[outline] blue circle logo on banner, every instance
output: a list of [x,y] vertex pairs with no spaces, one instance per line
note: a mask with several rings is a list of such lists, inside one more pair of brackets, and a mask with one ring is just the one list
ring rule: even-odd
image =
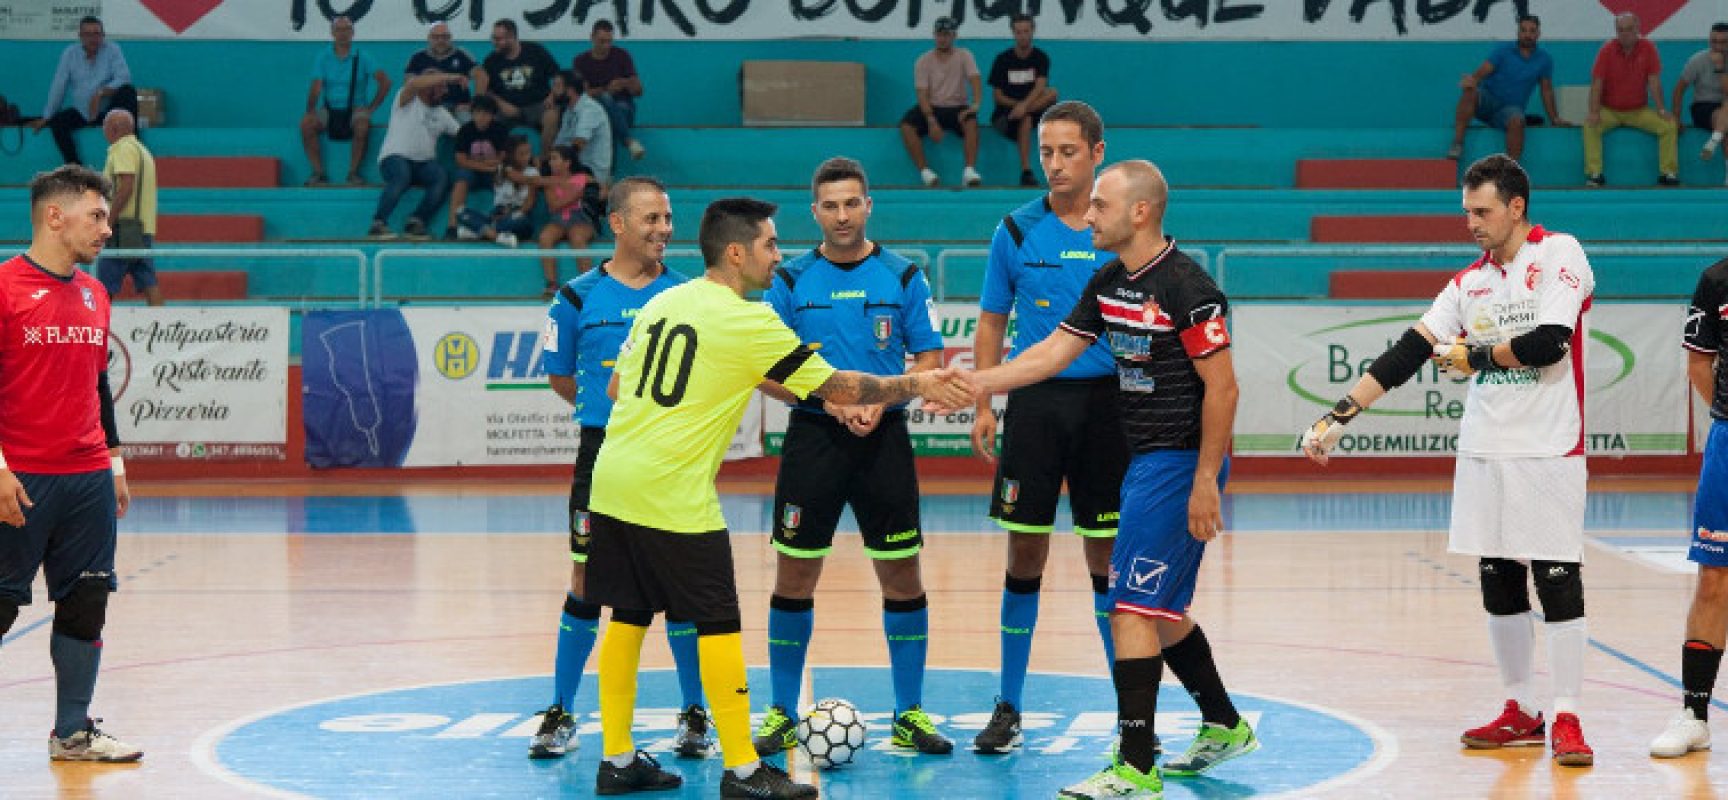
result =
[[[562,760],[530,761],[525,751],[552,690],[547,676],[456,683],[371,693],[308,703],[242,720],[206,734],[194,751],[202,767],[229,782],[280,795],[327,798],[584,797],[591,793],[600,749],[599,713],[594,707],[595,678],[584,679],[579,748]],[[1029,674],[1023,718],[1026,746],[1011,756],[982,756],[969,751],[970,739],[986,724],[997,685],[994,673],[982,670],[928,669],[924,705],[957,745],[952,756],[916,756],[889,746],[893,693],[886,667],[818,667],[811,670],[814,695],[802,698],[806,707],[822,697],[844,697],[860,708],[870,728],[868,747],[851,766],[818,774],[824,799],[841,800],[876,798],[1045,798],[1102,767],[1115,736],[1114,693],[1106,677]],[[1168,800],[1307,794],[1378,771],[1392,756],[1392,738],[1369,723],[1318,707],[1249,694],[1235,694],[1236,704],[1261,737],[1263,748],[1197,779],[1165,779]],[[688,761],[670,753],[679,696],[674,672],[650,669],[640,676],[635,742],[686,779],[681,793],[656,794],[665,797],[711,798],[723,770],[719,757]],[[1199,713],[1178,685],[1163,685],[1156,727],[1168,755],[1185,749],[1199,724]],[[750,670],[751,685],[767,687],[766,670]],[[808,763],[799,759],[794,768],[807,775]],[[764,707],[765,691],[753,700]]]

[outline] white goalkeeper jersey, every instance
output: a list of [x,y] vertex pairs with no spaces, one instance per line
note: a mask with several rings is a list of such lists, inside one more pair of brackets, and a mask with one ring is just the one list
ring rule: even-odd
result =
[[1448,282],[1421,321],[1442,343],[1464,337],[1469,345],[1500,344],[1543,325],[1563,325],[1573,332],[1565,355],[1559,362],[1542,368],[1524,367],[1479,373],[1471,378],[1457,449],[1461,455],[1494,459],[1582,455],[1584,451],[1584,342],[1594,286],[1593,272],[1579,243],[1571,236],[1534,227],[1510,264],[1500,265],[1487,253]]

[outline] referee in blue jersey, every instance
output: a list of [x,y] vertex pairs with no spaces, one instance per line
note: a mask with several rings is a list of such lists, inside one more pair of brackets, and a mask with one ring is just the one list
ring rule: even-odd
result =
[[[773,703],[755,736],[758,752],[766,756],[794,746],[802,673],[814,624],[813,595],[843,507],[850,503],[883,592],[883,616],[896,701],[892,744],[924,753],[947,754],[953,749],[921,707],[928,636],[927,602],[920,572],[919,490],[904,405],[845,406],[813,398],[796,404],[790,416],[776,488],[772,543],[778,552],[775,588],[770,602],[769,637]],[[943,344],[928,282],[918,267],[868,239],[865,229],[871,210],[866,174],[857,161],[836,157],[823,162],[814,174],[812,211],[823,232],[823,244],[778,269],[765,299],[801,340],[836,368],[886,376],[904,374],[907,354],[913,354],[912,372],[941,367]]]
[[[574,747],[575,717],[569,712],[598,633],[599,606],[585,599],[585,574],[590,532],[588,508],[593,471],[613,405],[606,391],[619,351],[638,311],[653,297],[687,279],[663,266],[664,253],[673,231],[672,212],[664,185],[650,177],[629,177],[616,182],[610,190],[608,220],[617,241],[612,259],[562,286],[549,308],[543,344],[545,368],[551,388],[574,407],[574,415],[581,428],[569,500],[571,580],[560,622],[554,674],[555,696],[530,744],[529,758],[559,758]],[[695,627],[691,621],[668,619],[666,625],[683,696],[674,748],[681,757],[705,757],[712,745],[709,718],[703,706]]]
[[[1117,413],[1115,366],[1106,342],[1099,341],[1053,378],[1009,392],[990,515],[1008,534],[1007,567],[1000,611],[1001,666],[999,695],[988,725],[975,737],[974,748],[984,754],[1008,753],[1021,745],[1022,694],[1038,612],[1041,583],[1063,483],[1067,481],[1074,531],[1081,537],[1094,598],[1094,614],[1108,664],[1113,662],[1109,617],[1108,572],[1118,519],[1120,486],[1130,458]],[[1048,108],[1038,125],[1039,157],[1051,191],[1008,214],[995,230],[984,280],[973,355],[978,370],[1000,364],[1010,311],[1016,320],[1012,357],[1047,337],[1071,311],[1088,281],[1116,254],[1095,249],[1085,217],[1096,171],[1104,156],[1103,123],[1097,111],[1082,101],[1065,101]],[[980,400],[972,433],[973,451],[988,461],[996,461],[996,421],[987,396]]]

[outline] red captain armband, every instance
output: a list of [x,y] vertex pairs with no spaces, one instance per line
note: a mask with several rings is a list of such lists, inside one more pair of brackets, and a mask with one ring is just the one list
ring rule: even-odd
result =
[[1181,331],[1179,337],[1187,354],[1192,358],[1202,358],[1229,346],[1230,341],[1226,320],[1222,317],[1215,317]]

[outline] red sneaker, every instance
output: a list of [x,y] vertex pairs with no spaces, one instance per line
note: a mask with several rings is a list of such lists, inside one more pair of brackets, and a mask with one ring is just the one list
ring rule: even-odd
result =
[[[1517,701],[1508,699],[1501,715],[1486,725],[1468,730],[1461,737],[1462,743],[1472,749],[1492,749],[1514,746],[1541,746],[1545,744],[1545,725],[1540,712],[1533,717],[1524,713],[1519,707]],[[1577,741],[1582,744],[1580,736]]]
[[1593,766],[1593,752],[1584,739],[1579,720],[1574,713],[1561,713],[1556,716],[1552,731],[1552,752],[1554,760],[1562,766]]

